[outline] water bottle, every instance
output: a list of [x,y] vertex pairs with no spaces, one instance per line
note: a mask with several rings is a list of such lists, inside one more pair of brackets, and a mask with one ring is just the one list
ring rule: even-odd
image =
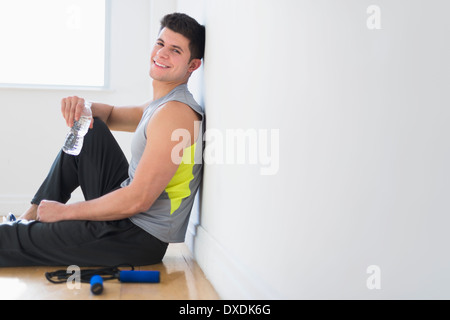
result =
[[73,126],[70,130],[66,137],[65,142],[63,147],[63,151],[68,154],[76,156],[80,154],[83,144],[84,137],[88,131],[92,119],[91,102],[85,101],[85,106],[82,112],[80,119],[77,121],[75,121]]

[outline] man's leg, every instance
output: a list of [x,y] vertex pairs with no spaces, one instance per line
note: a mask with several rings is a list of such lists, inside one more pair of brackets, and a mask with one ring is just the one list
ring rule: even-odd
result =
[[43,200],[51,200],[66,203],[70,198],[72,192],[80,185],[86,200],[94,199],[106,194],[120,187],[121,183],[128,178],[128,162],[120,147],[104,122],[96,118],[94,122],[94,126],[85,137],[82,152],[77,156],[67,155],[61,150],[54,162],[47,177],[30,203],[38,205]]
[[162,259],[167,249],[167,244],[154,237],[135,225],[128,219],[117,221],[104,222],[90,221],[65,221],[54,223],[42,223],[37,221],[29,222],[18,222],[0,225],[0,267],[37,266],[66,266],[70,265],[87,266],[112,266],[122,264],[131,264],[135,266],[159,263]]
[[[0,266],[61,265],[77,264],[81,266],[100,265],[111,265],[123,263],[130,263],[136,265],[158,263],[164,255],[167,245],[152,236],[133,224],[129,219],[118,221],[104,222],[82,221],[66,221],[50,224],[35,222],[18,222],[0,226]],[[47,177],[32,201],[33,205],[37,205],[44,199],[65,202],[69,200],[71,192],[80,186],[87,201],[99,197],[120,187],[120,183],[127,178],[128,164],[124,155],[111,133],[104,123],[96,119],[94,125],[85,138],[83,149],[79,156],[69,156],[62,152],[59,153]]]
[[80,185],[86,200],[90,200],[99,197],[120,187],[120,183],[124,181],[128,176],[128,162],[120,147],[105,124],[100,120],[96,118],[93,129],[89,130],[85,138],[83,148],[79,156],[75,156],[67,155],[61,150],[57,156],[46,178],[31,202],[31,207],[23,214],[18,219],[35,220],[38,206],[43,199],[57,201],[65,204],[70,198],[73,191]]

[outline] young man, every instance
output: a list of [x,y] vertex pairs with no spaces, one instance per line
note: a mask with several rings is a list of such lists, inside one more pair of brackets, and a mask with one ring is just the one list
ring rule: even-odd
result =
[[[153,101],[142,106],[118,107],[97,103],[92,104],[93,120],[79,156],[72,156],[60,151],[47,177],[33,199],[31,207],[21,216],[18,222],[0,225],[0,267],[43,265],[74,265],[84,266],[129,264],[143,265],[161,262],[169,242],[183,242],[195,194],[201,179],[201,161],[195,163],[202,151],[202,142],[196,143],[203,129],[203,110],[194,100],[187,88],[187,83],[192,73],[200,67],[205,45],[205,29],[189,16],[176,13],[165,16],[162,20],[160,33],[151,55],[150,75],[153,80]],[[85,100],[76,96],[62,99],[61,111],[69,127],[79,119]],[[132,157],[130,165],[109,130],[135,131],[132,142]],[[72,204],[66,204],[71,194],[80,185],[86,201]],[[180,133],[184,133],[184,138],[180,140]]]

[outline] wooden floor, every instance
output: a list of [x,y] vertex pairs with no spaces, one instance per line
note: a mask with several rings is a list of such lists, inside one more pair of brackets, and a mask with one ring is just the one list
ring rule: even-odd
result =
[[140,267],[135,270],[160,270],[160,284],[145,284],[121,283],[117,280],[109,280],[104,282],[104,291],[99,297],[90,293],[90,284],[82,283],[80,289],[69,289],[66,284],[51,284],[44,276],[45,272],[60,270],[65,268],[58,267],[0,268],[0,300],[32,300],[36,299],[43,300],[157,300],[211,300],[220,299],[187,248],[184,244],[171,244],[162,263],[146,267]]

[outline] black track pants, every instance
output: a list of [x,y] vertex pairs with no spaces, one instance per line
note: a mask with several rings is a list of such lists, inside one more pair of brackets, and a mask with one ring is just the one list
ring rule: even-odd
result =
[[[135,225],[128,219],[116,221],[65,221],[53,223],[29,222],[18,222],[0,225],[0,267],[51,265],[64,266],[68,265],[89,266],[109,266],[121,264],[146,265],[160,262],[165,254],[168,244],[159,240]],[[94,128],[89,131],[85,138],[83,148],[79,156],[68,155],[61,151],[57,156],[47,177],[32,200],[32,204],[38,204],[43,200],[52,200],[65,203],[69,200],[72,192],[80,186],[86,200],[94,199],[120,188],[120,184],[128,177],[128,163],[125,156],[111,133],[105,124],[96,118],[94,124]]]

